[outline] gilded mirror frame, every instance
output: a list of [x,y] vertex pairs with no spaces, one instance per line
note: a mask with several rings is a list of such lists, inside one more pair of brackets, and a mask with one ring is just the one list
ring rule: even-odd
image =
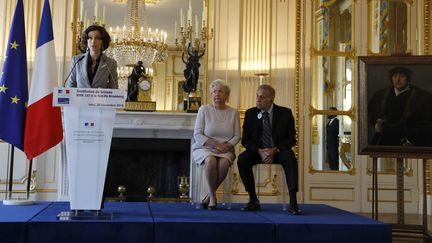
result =
[[[316,169],[313,165],[313,158],[312,153],[313,149],[312,149],[314,137],[313,132],[314,134],[314,128],[310,128],[312,129],[311,134],[311,141],[309,144],[309,148],[311,159],[308,168],[310,174],[321,173],[347,173],[351,175],[355,175],[356,171],[355,160],[355,143],[354,139],[350,139],[351,147],[341,146],[345,144],[340,144],[339,151],[340,155],[338,156],[343,164],[349,170],[322,170]],[[332,115],[341,116],[345,116],[351,119],[351,138],[356,138],[356,130],[354,129],[355,117],[356,112],[354,107],[346,111],[322,110],[318,110],[311,106],[310,107],[310,111],[309,116],[311,120],[315,116],[321,115],[326,116]],[[348,160],[347,155],[349,153],[351,153],[351,161]]]
[[[310,131],[308,135],[310,139],[309,148],[309,154],[310,160],[308,168],[310,174],[321,173],[338,173],[354,175],[356,173],[355,158],[355,151],[356,143],[355,139],[351,139],[351,147],[340,146],[339,150],[340,156],[339,157],[348,170],[322,170],[314,167],[314,160],[318,156],[313,156],[313,141],[317,139],[318,125],[313,122],[314,116],[321,115],[326,116],[331,115],[348,117],[351,121],[351,137],[355,138],[355,133],[356,111],[354,99],[356,85],[355,82],[356,71],[355,58],[357,52],[355,42],[355,33],[354,29],[355,25],[356,0],[346,1],[350,9],[351,14],[350,25],[351,23],[350,39],[342,43],[348,47],[343,51],[328,48],[328,45],[317,46],[318,32],[322,33],[325,30],[318,30],[318,25],[315,17],[313,18],[311,32],[312,30],[312,38],[310,50],[311,68],[311,94],[309,112],[308,116],[311,123]],[[331,110],[320,108],[319,107],[316,95],[314,89],[319,89],[315,85],[319,70],[317,59],[321,57],[326,58],[349,58],[352,62],[352,77],[349,83],[351,84],[351,95],[350,93],[351,104],[349,108],[345,110]],[[323,2],[322,5],[318,6],[318,1],[312,0],[311,16],[315,16],[315,10],[319,9],[320,12],[325,7],[331,7],[339,1],[333,0]],[[349,150],[351,154],[351,163],[349,163],[347,158],[345,157]],[[345,92],[345,90],[348,83],[344,77],[342,81]],[[325,163],[324,160],[317,163]],[[341,13],[345,14],[345,10]],[[319,15],[324,13],[316,13]],[[347,68],[345,66],[341,69]],[[346,61],[342,64],[345,65]]]
[[[424,55],[428,55],[432,54],[430,49],[432,36],[431,35],[432,31],[431,28],[431,24],[432,18],[431,20],[432,6],[432,0],[424,0],[424,10],[423,8],[424,14],[423,26],[424,30]],[[432,177],[428,176],[426,179],[426,185],[428,189],[428,195],[432,195]],[[432,173],[432,164],[430,159],[426,165],[426,171],[427,175],[431,175]]]
[[[179,98],[178,94],[182,92],[178,88],[178,84],[184,79],[183,70],[185,66],[182,61],[175,60],[178,56],[181,60],[181,47],[176,46],[174,42],[168,42],[168,60],[162,72],[158,72],[157,64],[152,65],[154,71],[153,80],[156,85],[152,85],[151,92],[151,97],[153,97],[154,101],[163,103],[163,108],[157,109],[157,111],[176,112],[186,112],[178,108],[177,102]],[[72,33],[72,38],[71,54],[72,56],[77,54],[76,38],[78,34],[76,27],[78,23],[77,21],[80,9],[79,8],[79,0],[73,0],[67,3],[68,7],[67,12],[70,12],[70,23],[68,18],[69,31]],[[205,47],[206,54],[200,59],[201,66],[199,76],[199,85],[202,89],[201,99],[201,103],[206,104],[208,97],[208,88],[209,84],[207,80],[208,78],[208,57],[209,46],[208,43]],[[206,8],[205,19],[207,24],[206,35],[210,38],[206,41],[208,42],[213,38],[213,28],[208,24],[211,24],[209,20],[209,8],[210,0],[202,0],[207,7]],[[185,14],[187,9],[187,0],[184,0],[184,9],[183,13]],[[165,84],[160,86],[162,88],[155,88],[158,82],[165,82]],[[177,14],[172,21],[173,29],[177,18]],[[174,36],[174,32],[167,31],[170,36]],[[93,13],[93,10],[87,10],[92,13]],[[181,68],[181,72],[177,71]]]
[[[396,158],[378,158],[378,166],[377,164],[378,170],[378,174],[381,175],[396,175],[397,171],[397,165]],[[408,177],[412,177],[414,175],[413,164],[412,160],[410,159],[405,159],[404,162],[404,175]],[[367,175],[372,176],[373,174],[373,157],[368,156],[367,160],[366,173]],[[381,166],[380,164],[380,160],[382,159],[384,160]]]
[[431,33],[432,33],[431,28],[431,24],[432,0],[424,0],[424,10],[423,8],[424,14],[423,26],[424,30],[424,54],[426,55],[430,55],[430,51],[431,39],[432,38]]
[[[413,4],[413,0],[402,0],[398,1],[392,0],[387,1],[397,4],[406,3],[406,23],[403,22],[402,18],[394,18],[403,23],[393,23],[392,21],[385,20],[388,18],[381,18],[381,13],[391,19],[391,15],[398,11],[398,7],[390,8],[390,11],[386,11],[383,13],[375,11],[376,9],[381,7],[377,5],[383,2],[375,0],[368,0],[367,5],[367,25],[368,29],[367,54],[369,56],[388,56],[394,53],[412,53],[412,45],[410,36],[413,30],[411,28],[409,20],[412,18],[411,13],[411,9]],[[405,36],[393,36],[389,37],[390,34],[385,35],[390,31],[385,31],[397,24],[406,24],[406,31],[400,31],[400,34]],[[373,45],[375,33],[379,35],[378,39],[375,41],[378,41],[379,49],[378,51],[373,51]],[[399,40],[403,46],[392,46],[396,43],[389,43],[389,40],[393,38],[399,38]],[[382,11],[379,8],[378,11]]]

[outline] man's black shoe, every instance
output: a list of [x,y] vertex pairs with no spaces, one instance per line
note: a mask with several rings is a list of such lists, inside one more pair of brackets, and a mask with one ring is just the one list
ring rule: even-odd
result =
[[249,201],[246,205],[241,208],[242,211],[259,211],[261,209],[259,201]]
[[300,215],[302,214],[302,210],[298,208],[298,206],[296,205],[292,205],[294,206],[290,206],[289,211],[292,215]]

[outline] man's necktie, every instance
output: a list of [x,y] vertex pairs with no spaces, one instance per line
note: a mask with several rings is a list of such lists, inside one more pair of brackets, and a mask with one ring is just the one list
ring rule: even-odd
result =
[[270,120],[268,112],[263,112],[262,115],[263,122],[263,126],[261,142],[263,144],[261,144],[263,148],[268,148],[273,147],[273,143],[272,136]]

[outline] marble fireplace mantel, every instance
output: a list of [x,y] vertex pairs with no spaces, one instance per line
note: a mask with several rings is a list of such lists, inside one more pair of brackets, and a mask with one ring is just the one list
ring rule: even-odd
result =
[[[196,113],[164,112],[137,112],[117,111],[116,116],[113,134],[113,138],[147,138],[170,139],[191,139],[191,146],[194,142],[193,133],[196,117]],[[67,163],[64,143],[62,143],[61,150],[61,163],[59,177],[59,181],[58,200],[63,201],[68,201],[69,195],[68,191],[69,185],[68,180]]]
[[142,138],[148,138],[193,139],[193,133],[196,116],[195,113],[162,112],[117,112],[113,135],[113,137]]

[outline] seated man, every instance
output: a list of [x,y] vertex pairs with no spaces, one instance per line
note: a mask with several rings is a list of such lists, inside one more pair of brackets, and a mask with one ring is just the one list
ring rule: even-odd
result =
[[275,163],[281,164],[285,173],[290,195],[290,207],[289,211],[294,215],[299,215],[302,211],[298,208],[296,196],[298,189],[298,165],[292,147],[296,144],[294,120],[291,109],[274,104],[275,92],[274,88],[269,85],[260,85],[256,94],[256,107],[251,108],[246,111],[243,127],[242,145],[247,149],[238,157],[238,169],[245,188],[249,195],[249,203],[242,207],[242,211],[255,211],[260,210],[260,204],[255,189],[254,177],[252,167],[259,163],[264,163],[268,164]]

